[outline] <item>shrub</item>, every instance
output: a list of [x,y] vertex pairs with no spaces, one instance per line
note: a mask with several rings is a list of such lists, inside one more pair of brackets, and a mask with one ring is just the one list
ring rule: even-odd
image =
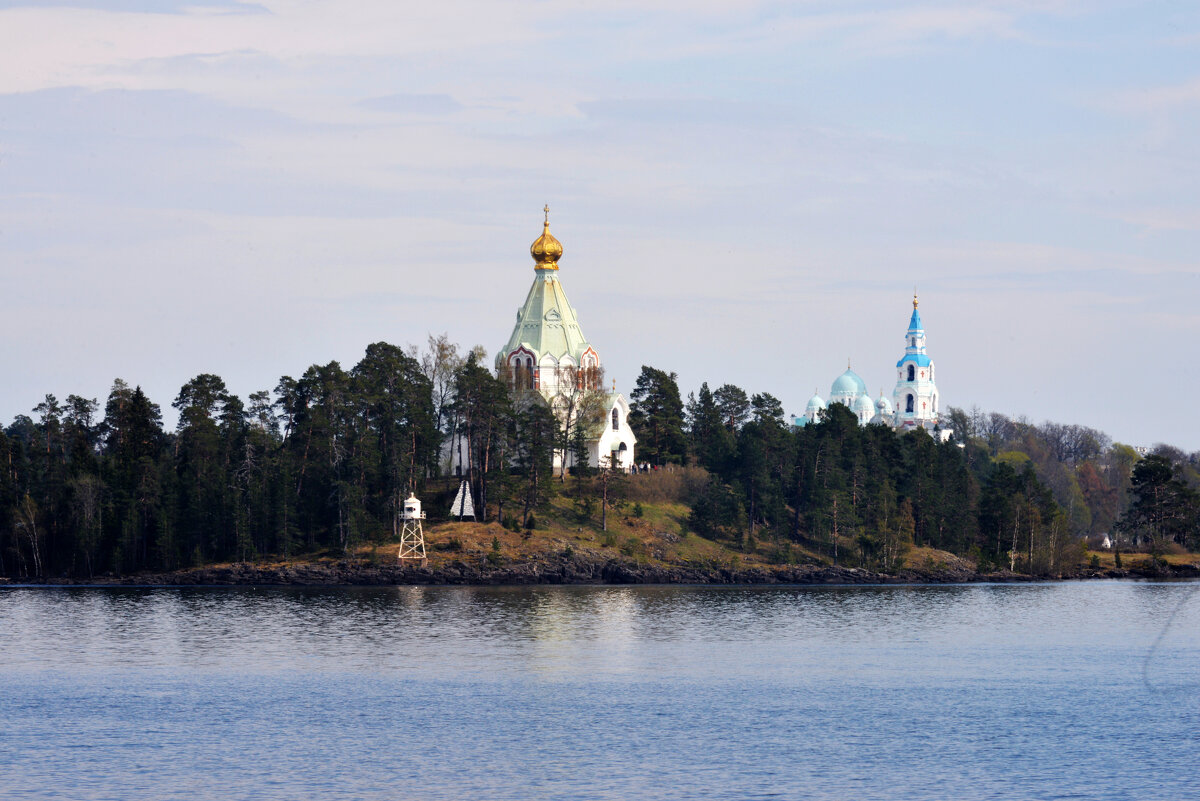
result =
[[457,537],[451,537],[445,542],[432,544],[433,549],[438,551],[459,552],[463,551],[463,542]]
[[1100,559],[1098,554],[1092,554],[1090,562],[1090,568],[1094,570],[1099,569],[1101,566]]
[[773,564],[781,565],[790,564],[794,561],[793,548],[791,542],[785,542],[784,544],[774,549],[769,557],[769,561]]
[[640,502],[635,502],[632,512],[634,517],[638,518],[642,518],[644,515],[644,510]]
[[638,556],[644,553],[645,547],[641,539],[635,536],[630,536],[625,540],[620,549],[621,553],[627,556]]
[[653,503],[680,503],[690,505],[691,501],[701,492],[708,479],[708,473],[703,468],[695,466],[680,467],[676,466],[669,469],[660,469],[631,476],[629,481],[624,484],[623,493],[629,500]]
[[575,500],[575,511],[578,522],[584,523],[588,521],[592,516],[595,510],[596,504],[596,499],[589,495]]
[[503,558],[501,554],[501,544],[498,537],[494,536],[491,545],[491,549],[486,556],[486,560],[489,565],[496,566],[502,564]]

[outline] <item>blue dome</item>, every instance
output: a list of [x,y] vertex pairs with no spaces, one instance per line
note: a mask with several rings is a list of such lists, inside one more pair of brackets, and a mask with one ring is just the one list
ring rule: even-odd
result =
[[865,421],[874,417],[877,412],[875,405],[867,394],[862,394],[854,402],[852,408],[856,415]]
[[831,388],[830,396],[841,395],[867,395],[868,393],[865,383],[858,375],[848,368],[847,371],[837,378],[834,382]]
[[807,404],[805,412],[822,411],[826,409],[826,405],[823,399],[818,395],[814,394]]

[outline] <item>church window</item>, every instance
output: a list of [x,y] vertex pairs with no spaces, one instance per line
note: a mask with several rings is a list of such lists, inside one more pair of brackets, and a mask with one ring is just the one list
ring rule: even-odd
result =
[[916,346],[916,338],[912,336],[911,341],[911,346],[915,348]]
[[906,402],[906,413],[914,413],[914,397],[912,394],[908,394]]
[[911,363],[908,367],[908,374],[907,381],[913,381],[915,377],[915,368]]
[[612,411],[612,426],[613,430],[619,430],[619,418],[618,411],[615,407]]

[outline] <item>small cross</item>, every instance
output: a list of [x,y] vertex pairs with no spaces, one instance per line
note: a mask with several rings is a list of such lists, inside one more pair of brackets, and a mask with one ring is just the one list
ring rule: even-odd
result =
[[548,215],[550,210],[548,204],[544,206],[545,220],[545,224],[548,225]]

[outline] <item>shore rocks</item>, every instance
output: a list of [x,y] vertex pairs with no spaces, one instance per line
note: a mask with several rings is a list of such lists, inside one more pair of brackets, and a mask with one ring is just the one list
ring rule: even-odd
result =
[[[362,560],[219,565],[168,572],[118,576],[98,576],[91,579],[65,578],[34,582],[55,585],[191,586],[335,586],[607,584],[728,584],[751,585],[797,584],[807,585],[910,584],[1038,581],[1043,578],[1005,571],[979,573],[966,560],[905,568],[891,575],[851,567],[824,565],[799,565],[718,567],[652,563],[596,552],[591,554],[549,555],[494,565],[483,559],[466,558],[447,562],[436,567],[374,563]],[[1200,578],[1200,565],[1177,565],[1147,560],[1121,570],[1087,570],[1066,578]]]

